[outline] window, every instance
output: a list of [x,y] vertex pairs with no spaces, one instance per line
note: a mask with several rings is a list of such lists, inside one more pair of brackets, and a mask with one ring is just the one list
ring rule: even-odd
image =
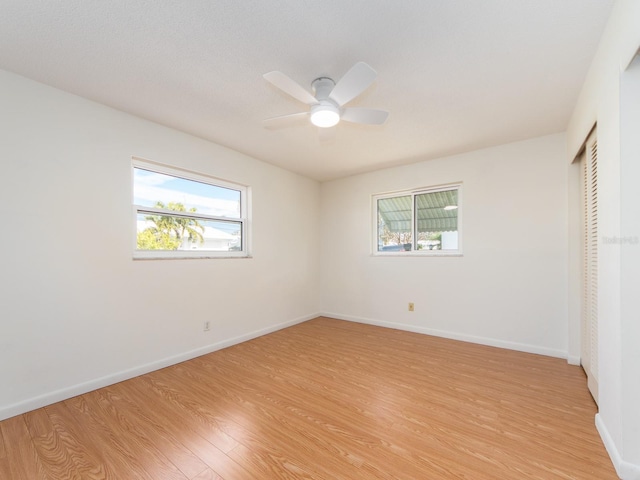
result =
[[133,193],[135,236],[134,258],[198,258],[221,257],[248,257],[247,238],[247,187],[205,176],[145,161],[133,159]]
[[374,254],[388,254],[393,255],[403,254],[422,255],[461,254],[460,221],[460,206],[461,184],[443,186],[374,196],[373,201],[375,233]]

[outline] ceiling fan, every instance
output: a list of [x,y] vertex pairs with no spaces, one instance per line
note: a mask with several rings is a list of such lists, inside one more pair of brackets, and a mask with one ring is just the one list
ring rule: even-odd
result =
[[377,75],[376,71],[364,62],[358,62],[337,82],[327,77],[319,77],[312,82],[313,95],[286,75],[278,71],[270,72],[262,75],[267,81],[299,101],[310,106],[310,111],[274,117],[264,120],[265,125],[273,127],[297,119],[309,116],[311,123],[322,128],[334,127],[341,119],[348,122],[371,125],[382,125],[386,120],[390,112],[381,110],[357,107],[343,108],[346,104],[365,91],[373,82]]

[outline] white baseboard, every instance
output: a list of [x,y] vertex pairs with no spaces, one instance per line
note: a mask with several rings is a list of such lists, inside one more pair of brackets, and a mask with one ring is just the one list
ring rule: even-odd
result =
[[360,323],[424,334],[473,343],[496,347],[560,358],[567,359],[567,352],[538,346],[494,339],[486,337],[482,337],[462,334],[412,325],[384,321],[352,316],[326,312],[321,314],[323,316]]
[[580,366],[581,364],[581,360],[580,356],[567,355],[567,362],[571,365]]
[[302,317],[248,333],[243,335],[222,341],[152,362],[86,382],[57,390],[13,404],[0,408],[0,420],[2,420],[92,391],[163,368],[256,338],[312,319],[318,317],[319,313]]
[[617,474],[623,480],[640,480],[640,466],[623,460],[600,414],[595,414],[595,424],[606,449],[611,459]]

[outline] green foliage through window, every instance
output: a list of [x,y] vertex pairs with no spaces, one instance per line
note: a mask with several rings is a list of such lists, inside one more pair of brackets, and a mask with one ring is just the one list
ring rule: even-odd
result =
[[[152,222],[154,226],[149,227],[145,229],[137,234],[137,248],[145,250],[175,250],[182,245],[184,240],[191,242],[199,242],[201,245],[204,241],[204,228],[197,219],[167,215],[146,215],[145,221]],[[179,202],[169,202],[166,206],[162,201],[157,201],[154,206],[155,208],[179,212],[187,212],[186,206]],[[188,210],[191,213],[196,213],[197,209],[193,207]]]

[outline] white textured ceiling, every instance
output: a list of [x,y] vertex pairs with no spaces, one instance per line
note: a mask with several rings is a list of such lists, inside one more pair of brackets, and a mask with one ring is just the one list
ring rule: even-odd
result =
[[[564,131],[614,0],[141,0],[0,0],[0,67],[133,114],[205,138],[320,181],[394,165],[408,163]],[[317,129],[304,121],[279,130],[263,128],[263,118],[302,111],[308,108],[265,82],[261,74],[278,69],[307,88],[319,75],[338,79],[358,60],[366,62],[379,72],[376,82],[350,105],[389,110],[390,118],[383,127],[339,123],[331,140],[319,140]]]

